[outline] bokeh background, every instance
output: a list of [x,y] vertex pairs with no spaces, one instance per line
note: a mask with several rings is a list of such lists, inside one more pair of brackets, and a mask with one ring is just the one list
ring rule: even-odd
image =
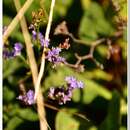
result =
[[[47,120],[52,130],[123,130],[127,130],[127,1],[125,0],[56,0],[56,6],[55,4],[53,23],[50,37],[52,45],[56,45],[62,42],[67,36],[63,35],[53,36],[54,30],[58,24],[65,20],[70,33],[72,33],[75,38],[85,40],[86,44],[75,43],[70,37],[70,42],[71,46],[69,50],[63,52],[64,55],[69,63],[75,63],[76,59],[73,53],[77,53],[80,55],[88,54],[92,41],[102,38],[111,38],[113,52],[108,60],[107,58],[108,46],[104,43],[97,46],[94,52],[94,56],[98,61],[104,65],[104,69],[99,68],[90,60],[86,60],[81,63],[85,65],[85,71],[81,73],[76,72],[75,70],[66,66],[63,66],[53,69],[49,63],[46,63],[45,76],[42,81],[42,88],[44,87],[43,93],[46,99],[46,103],[59,109],[57,110],[46,107]],[[22,56],[7,60],[3,59],[3,126],[4,130],[39,130],[39,123],[35,105],[33,106],[27,106],[18,101],[16,98],[20,93],[19,81],[23,80],[27,90],[33,87],[29,65],[25,63],[26,57],[26,53],[25,48],[22,51]],[[48,100],[46,96],[47,94],[47,90],[52,86],[62,85],[64,82],[64,76],[73,75],[85,83],[85,87],[81,90],[74,90],[72,101],[66,104],[61,106],[54,102]],[[8,26],[16,14],[16,10],[12,0],[3,0],[3,26]],[[48,13],[51,1],[52,0],[43,0],[45,1],[35,0],[31,6],[25,14],[28,26],[32,23],[32,16],[31,18],[32,11],[36,11],[44,5]],[[20,25],[18,25],[12,33],[8,41],[9,45],[13,46],[15,42],[21,42],[25,47]],[[36,48],[34,48],[37,60],[37,64],[39,65],[41,52],[40,54]],[[40,26],[40,30],[44,35],[46,26],[46,21]],[[81,117],[75,115],[72,113],[78,113],[90,120],[88,121]],[[114,37],[112,35],[121,31],[124,32],[118,37]],[[26,0],[20,0],[22,5]]]

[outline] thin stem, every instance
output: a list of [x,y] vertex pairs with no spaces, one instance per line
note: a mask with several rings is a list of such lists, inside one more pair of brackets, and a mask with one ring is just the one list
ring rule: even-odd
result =
[[53,11],[55,4],[55,0],[52,0],[50,11],[49,18],[46,31],[45,36],[45,40],[49,40],[49,36],[51,28],[52,21],[53,15]]
[[[26,21],[24,17],[24,15],[20,22],[23,34],[25,40],[27,55],[28,55],[29,63],[31,69],[33,81],[34,86],[36,86],[37,79],[38,75],[38,71],[36,62],[33,49],[32,46],[31,40],[27,27]],[[37,103],[37,107],[40,123],[40,129],[43,130],[47,130],[47,123],[45,117],[45,112],[43,98],[41,90],[39,91],[38,92],[38,97],[36,101]],[[17,10],[18,12],[21,7],[19,0],[14,0],[14,2]]]
[[[37,97],[40,86],[40,83],[43,76],[45,65],[45,47],[44,47],[42,56],[40,69],[37,82],[36,85],[36,89],[34,98],[36,99]],[[51,5],[49,16],[48,22],[45,35],[45,40],[49,40],[49,36],[51,28],[52,20],[53,16],[53,12],[55,3],[55,0],[52,0]]]
[[76,52],[75,57],[77,58],[77,62],[75,64],[71,64],[66,62],[65,64],[70,67],[76,69],[78,68],[83,60],[92,59],[95,64],[102,69],[103,69],[103,65],[98,62],[94,57],[94,51],[97,46],[107,40],[105,38],[101,38],[101,39],[95,41],[91,43],[91,45],[89,53],[83,56],[79,56]]
[[3,43],[5,44],[8,38],[12,32],[15,28],[19,21],[20,21],[24,14],[30,6],[32,4],[33,0],[27,0],[23,6],[19,11],[15,17],[9,25],[3,36]]
[[66,110],[68,109],[62,109],[62,110],[58,108],[47,103],[45,103],[45,107],[49,108],[56,111],[65,112],[67,114],[71,114],[81,118],[89,122],[90,120],[83,115],[84,114],[78,113],[72,113],[68,111]]

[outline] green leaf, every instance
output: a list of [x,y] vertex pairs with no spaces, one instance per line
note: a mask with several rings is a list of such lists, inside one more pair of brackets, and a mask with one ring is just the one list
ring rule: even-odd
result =
[[37,121],[38,120],[38,116],[36,112],[28,108],[24,109],[20,109],[17,114],[23,119],[30,121]]
[[22,65],[19,60],[18,58],[12,58],[14,59],[10,59],[4,60],[3,73],[3,78],[7,78],[7,77],[15,72],[16,72],[16,70],[20,68]]
[[6,128],[3,130],[15,130],[19,125],[23,123],[23,120],[16,116],[12,117],[14,118],[11,118],[7,124]]
[[85,83],[85,88],[84,86],[83,90],[80,91],[79,89],[76,89],[73,94],[73,99],[75,102],[79,102],[82,98],[82,103],[88,104],[92,102],[97,96],[100,96],[107,100],[110,100],[112,97],[111,93],[106,89],[102,86],[91,80],[89,80],[87,79],[82,81]]
[[3,123],[7,123],[9,120],[9,118],[6,113],[3,113]]
[[105,17],[103,11],[102,7],[97,3],[95,2],[91,2],[90,6],[87,8],[86,9],[81,21],[79,30],[79,34],[82,40],[83,39],[87,41],[92,41],[97,39],[99,35],[100,34],[104,36],[109,36],[114,32],[114,28],[112,26]]
[[113,90],[112,99],[110,102],[108,110],[108,113],[106,118],[101,125],[100,124],[99,130],[105,130],[103,129],[108,130],[119,130],[120,122],[120,97],[119,93],[115,90],[114,92]]
[[127,130],[127,128],[123,126],[121,126],[119,130]]
[[[56,123],[55,127],[56,125],[56,130],[71,130],[69,129],[74,130],[88,130],[90,126],[91,129],[92,123],[85,120],[76,116],[74,116],[70,113],[75,113],[71,111],[76,111],[73,109],[74,110],[68,109],[67,108],[67,112],[66,109],[60,109],[62,110],[58,112],[56,116]],[[66,111],[66,112],[62,112],[65,111]]]
[[9,102],[13,100],[15,96],[15,93],[10,89],[6,86],[4,86],[3,91],[4,91],[4,95],[3,98],[4,102]]
[[90,3],[91,5],[91,0],[81,0],[81,3],[84,10],[89,7]]
[[77,108],[71,109],[64,108],[62,109],[57,113],[56,117],[56,121],[55,126],[56,126],[56,130],[71,130],[69,129],[74,130],[97,130],[95,126],[93,126],[92,122],[87,120],[88,119],[85,119],[75,115],[74,116],[75,111],[77,115],[78,114],[77,111],[79,110],[75,109]]
[[78,130],[79,126],[80,125],[78,121],[77,121],[73,118],[72,117],[72,116],[63,112],[58,112],[58,113],[56,117],[56,130],[71,130],[69,129],[74,130]]
[[122,98],[120,102],[121,106],[120,107],[120,113],[123,115],[127,115],[127,108],[128,110],[127,106],[127,102]]
[[111,81],[113,77],[112,75],[100,69],[95,69],[93,70],[84,72],[84,74],[82,75],[87,76],[88,79],[93,79],[100,80]]

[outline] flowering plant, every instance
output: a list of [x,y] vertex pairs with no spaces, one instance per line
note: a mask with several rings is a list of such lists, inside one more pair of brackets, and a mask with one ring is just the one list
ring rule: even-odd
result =
[[[126,69],[126,39],[127,17],[125,12],[127,2],[102,1],[68,0],[43,0],[39,1],[29,0],[25,1],[14,0],[15,9],[7,5],[12,5],[12,1],[4,2],[4,9],[3,46],[3,89],[4,93],[3,97],[4,105],[3,109],[4,129],[6,130],[29,129],[34,130],[38,129],[43,130],[51,129],[60,130],[67,130],[71,129],[76,130],[109,129],[113,130],[126,128],[126,125],[123,120],[127,114],[127,98]],[[6,17],[15,17],[9,23]],[[17,29],[18,22],[20,26]],[[15,10],[18,14],[14,14]],[[9,11],[6,10],[7,7]],[[11,10],[13,14],[10,13]]]

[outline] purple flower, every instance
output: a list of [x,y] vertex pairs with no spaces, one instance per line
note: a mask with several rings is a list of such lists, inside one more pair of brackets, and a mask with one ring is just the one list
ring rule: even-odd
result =
[[32,36],[33,40],[36,40],[38,35],[38,39],[42,47],[45,47],[43,46],[48,47],[49,46],[49,42],[50,41],[46,40],[45,39],[41,32],[38,33],[34,30],[32,30]]
[[36,40],[37,38],[37,33],[34,29],[32,32],[32,36],[33,40]]
[[73,76],[69,76],[65,78],[65,80],[69,86],[71,89],[72,87],[72,89],[77,87],[77,82],[76,78],[73,77]]
[[21,53],[21,51],[23,47],[21,43],[15,43],[14,48],[14,56],[20,55]]
[[14,56],[14,52],[12,51],[10,51],[6,48],[4,48],[3,51],[3,58],[6,59],[13,58]]
[[6,46],[3,47],[3,58],[6,59],[12,58],[21,54],[21,51],[23,47],[22,44],[18,43],[15,43],[15,44],[12,50],[8,50],[10,49]]
[[72,96],[72,92],[67,89],[63,88],[65,87],[61,87],[55,88],[51,87],[48,94],[48,97],[53,100],[57,100],[60,105],[64,104],[68,101],[70,101]]
[[49,46],[49,41],[47,39],[46,41],[44,37],[41,32],[40,34],[39,32],[38,36],[41,46],[44,47],[44,46],[47,47]]
[[69,88],[72,89],[79,88],[83,88],[84,85],[82,81],[77,81],[77,79],[76,78],[72,76],[69,76],[65,78],[65,80],[67,83]]
[[72,96],[72,91],[76,88],[83,88],[84,85],[82,81],[77,81],[77,79],[76,78],[72,76],[69,76],[65,78],[65,80],[67,83],[67,88],[64,87],[64,86],[56,88],[52,87],[50,89],[48,95],[49,98],[53,100],[57,100],[60,105],[67,103],[66,102],[71,100]]
[[52,47],[52,49],[47,52],[46,59],[48,59],[48,61],[52,62],[54,64],[64,63],[65,60],[66,59],[60,56],[59,55],[60,51],[61,53],[61,48],[56,47],[58,48]]
[[30,105],[35,103],[34,98],[34,91],[33,90],[29,90],[27,93],[28,103]]
[[77,84],[78,88],[83,88],[84,87],[84,83],[82,81],[78,81]]
[[48,57],[57,56],[58,56],[61,51],[61,48],[56,47],[58,48],[52,47],[52,49],[48,51]]
[[33,90],[29,90],[25,95],[20,95],[16,98],[19,100],[23,101],[26,105],[30,105],[35,104],[34,97],[34,91]]

